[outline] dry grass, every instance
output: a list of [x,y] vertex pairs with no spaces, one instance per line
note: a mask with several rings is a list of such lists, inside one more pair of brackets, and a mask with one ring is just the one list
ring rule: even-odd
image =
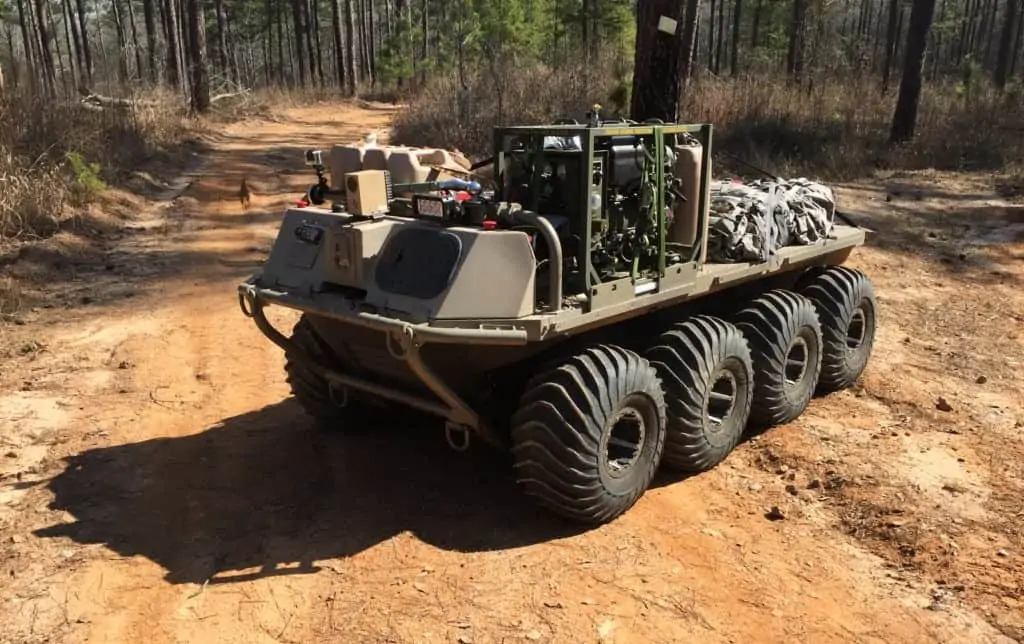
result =
[[594,103],[601,103],[605,117],[613,117],[624,113],[627,106],[621,93],[622,82],[614,76],[615,60],[608,59],[588,66],[581,63],[565,63],[560,68],[538,67],[526,69],[509,66],[498,70],[486,69],[467,77],[464,90],[456,77],[439,78],[429,83],[420,94],[410,101],[409,108],[396,118],[391,138],[395,143],[459,149],[478,158],[490,152],[492,127],[503,124],[548,122],[560,118],[574,118],[581,121]]
[[[736,79],[696,78],[683,97],[680,113],[687,122],[711,122],[715,127],[715,151],[729,153],[771,171],[786,175],[807,174],[824,179],[850,179],[871,174],[875,169],[890,169],[1001,170],[1024,154],[1024,104],[1017,90],[1002,95],[977,81],[970,88],[953,82],[926,86],[921,102],[915,141],[893,148],[887,142],[895,100],[895,89],[883,95],[877,79],[819,79],[805,86],[793,86],[783,79],[762,76]],[[495,124],[538,123],[565,116],[581,119],[594,101],[605,104],[605,115],[615,116],[614,103],[623,104],[622,83],[610,71],[614,66],[607,62],[587,68],[577,64],[561,68],[510,69],[498,76],[482,69],[462,91],[454,78],[438,79],[412,101],[408,110],[397,119],[392,137],[396,142],[413,145],[456,147],[479,158],[488,155],[490,144],[490,128]],[[721,155],[716,160],[719,168],[738,173],[751,171]]]
[[[92,201],[109,185],[127,184],[135,170],[161,162],[175,162],[189,133],[194,130],[179,99],[160,92],[148,92],[130,109],[87,110],[75,101],[47,100],[23,94],[10,93],[0,97],[0,266],[9,264],[26,245],[53,237],[62,231],[89,234],[89,228],[78,226]],[[0,284],[0,321],[12,318],[26,303],[18,283],[8,275]]]
[[174,107],[177,102],[158,95],[149,95],[133,109],[87,110],[74,102],[56,102],[23,95],[7,94],[0,99],[0,242],[49,237],[74,221],[75,210],[83,205],[107,184],[121,180],[141,163],[167,153],[181,141],[187,129],[184,111]]

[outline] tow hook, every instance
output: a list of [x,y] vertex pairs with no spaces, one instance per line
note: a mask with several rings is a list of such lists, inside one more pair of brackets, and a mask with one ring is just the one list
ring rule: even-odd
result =
[[455,423],[449,421],[445,421],[445,437],[450,447],[455,451],[460,452],[464,452],[469,449],[471,440],[471,431],[468,426]]

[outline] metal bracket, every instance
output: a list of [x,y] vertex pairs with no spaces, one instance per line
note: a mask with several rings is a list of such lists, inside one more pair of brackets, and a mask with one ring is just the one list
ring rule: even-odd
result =
[[[469,428],[463,425],[449,421],[445,421],[445,437],[450,447],[455,451],[460,452],[464,452],[469,449],[471,440],[471,432]],[[461,436],[461,441],[455,439]]]
[[[327,368],[313,360],[291,341],[272,326],[263,313],[264,304],[253,286],[249,285],[240,289],[240,301],[243,311],[253,318],[258,329],[294,359],[300,361],[331,384],[331,400],[337,404],[334,395],[335,387],[345,390],[345,403],[348,398],[348,387],[446,418],[447,422],[466,431],[475,430],[484,441],[500,448],[504,445],[499,436],[489,427],[484,424],[477,413],[425,364],[420,353],[420,346],[429,341],[422,338],[417,338],[415,329],[407,324],[401,327],[397,349],[391,331],[385,332],[388,351],[397,359],[404,361],[417,378],[434,394],[438,401],[428,400],[418,395],[375,383]],[[468,440],[461,443],[453,443],[453,449],[468,449]]]

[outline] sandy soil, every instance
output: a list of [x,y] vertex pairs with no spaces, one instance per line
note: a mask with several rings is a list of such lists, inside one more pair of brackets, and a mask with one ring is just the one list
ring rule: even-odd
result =
[[[485,453],[457,454],[446,448],[439,425],[379,427],[349,436],[319,436],[287,394],[280,352],[238,311],[234,285],[264,258],[283,208],[312,178],[300,159],[302,147],[351,140],[388,125],[390,108],[367,105],[306,108],[231,125],[212,138],[213,151],[158,200],[131,202],[135,214],[99,233],[100,246],[76,253],[29,252],[5,271],[52,301],[0,328],[0,642],[624,642],[998,642],[1024,639],[1024,386],[1024,207],[999,200],[985,177],[908,174],[840,188],[841,197],[877,232],[850,262],[871,274],[878,291],[881,325],[876,351],[863,381],[851,390],[816,400],[799,420],[746,442],[716,471],[686,480],[662,480],[620,521],[591,531],[573,530],[535,509],[515,489],[506,461]],[[257,194],[244,213],[234,195],[244,174]],[[782,509],[783,521],[765,517],[772,505]],[[74,239],[50,243],[67,251]]]

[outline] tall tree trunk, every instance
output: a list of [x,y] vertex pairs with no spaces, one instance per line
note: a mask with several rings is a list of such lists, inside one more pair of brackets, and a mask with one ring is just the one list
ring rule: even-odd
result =
[[1016,26],[1020,0],[1007,0],[1006,10],[1000,40],[997,61],[994,76],[994,81],[997,87],[1001,90],[1005,89],[1009,74],[1011,56],[1015,53],[1013,49],[1014,33]]
[[367,18],[366,5],[366,0],[359,0],[358,5],[358,13],[359,17],[358,28],[359,50],[360,54],[359,77],[362,83],[368,80],[369,66],[369,55],[366,18]]
[[299,85],[303,87],[306,86],[306,72],[304,52],[304,27],[302,23],[302,5],[305,0],[292,0],[293,26],[295,50],[299,73]]
[[792,14],[789,29],[789,45],[787,59],[787,72],[791,78],[799,81],[804,68],[805,40],[807,5],[808,0],[794,0]]
[[147,68],[147,75],[151,84],[155,84],[159,83],[158,53],[158,47],[156,34],[155,13],[153,3],[154,0],[143,0],[144,22],[146,34],[148,67]]
[[183,84],[188,92],[192,92],[192,86],[190,70],[190,62],[191,42],[188,21],[188,8],[187,3],[191,0],[178,0],[178,36],[181,42],[179,57],[181,61],[180,74],[184,80]]
[[133,4],[133,0],[126,0],[128,11],[128,23],[130,27],[130,31],[136,64],[136,76],[142,79],[144,66],[141,48],[139,44],[138,33],[135,17]]
[[345,25],[346,67],[346,77],[348,84],[346,92],[349,96],[354,95],[355,91],[356,78],[354,65],[356,53],[354,38],[354,20],[352,4],[352,0],[344,0]]
[[66,0],[61,3],[61,16],[64,29],[64,37],[65,43],[68,53],[68,65],[71,70],[73,85],[77,85],[79,82],[76,77],[76,68],[80,75],[80,65],[81,61],[79,56],[76,64],[74,52],[77,50],[72,46],[71,35],[72,31],[71,26],[71,21]]
[[313,23],[310,11],[309,0],[299,0],[299,4],[302,16],[303,28],[302,33],[303,45],[306,50],[310,85],[317,86],[317,77],[316,54],[312,37],[313,27]]
[[168,83],[176,89],[180,86],[181,79],[179,73],[179,67],[177,43],[175,33],[175,27],[176,21],[174,9],[174,0],[163,0],[161,7],[162,26],[166,50],[166,71]]
[[740,33],[742,9],[742,0],[735,0],[733,12],[733,19],[731,57],[731,67],[730,72],[732,76],[737,76],[739,64],[739,53]]
[[[429,21],[428,0],[422,0],[421,9],[421,28],[422,36],[420,52],[420,59],[424,65],[420,71],[420,82],[421,86],[426,82],[426,64],[429,57]],[[585,52],[589,43],[586,26],[588,22],[587,17],[588,13],[584,13],[583,19],[584,31],[584,42]],[[584,0],[584,12],[589,12],[587,0]]]
[[[638,0],[634,73],[632,93],[631,117],[639,122],[653,117],[668,122],[677,121],[680,93],[680,64],[684,58],[683,26],[684,4],[676,0]],[[677,25],[672,35],[658,29],[659,21],[662,16],[675,20]]]
[[[941,32],[933,32],[934,44],[934,54],[931,59],[931,68],[929,74],[930,79],[937,76],[940,63],[944,63],[943,47],[945,40]],[[943,23],[945,19],[947,0],[939,0],[939,8],[938,23]],[[898,28],[902,25],[902,18],[903,14],[901,5],[900,10],[900,18]]]
[[35,10],[36,24],[40,45],[40,50],[43,70],[45,75],[45,84],[51,96],[56,95],[56,90],[55,85],[56,77],[55,65],[52,52],[49,46],[51,35],[47,28],[47,24],[44,0],[35,0]]
[[725,32],[724,27],[726,23],[727,16],[726,11],[726,4],[725,0],[719,0],[719,11],[717,27],[716,44],[714,68],[714,73],[719,76],[721,72],[723,48],[725,39]]
[[225,8],[224,16],[229,68],[232,77],[244,85],[248,85],[255,66],[254,53],[252,47],[245,47],[241,52],[241,59],[248,62],[248,68],[243,70],[240,61],[239,47],[237,45],[238,41],[235,36],[233,4]]
[[214,5],[217,28],[217,60],[221,66],[223,72],[227,74],[229,79],[233,82],[238,81],[233,76],[228,51],[225,14],[224,11],[223,0],[216,0]]
[[32,37],[28,19],[25,8],[25,0],[16,0],[18,14],[19,24],[22,36],[22,45],[25,53],[26,71],[30,88],[34,91],[37,89],[38,75],[36,68],[35,59],[31,42]]
[[[752,20],[751,45],[751,49],[756,49],[759,44],[759,32],[764,0],[758,0],[755,9]],[[844,28],[842,32],[846,32]]]
[[76,10],[82,42],[83,53],[85,61],[85,75],[87,82],[91,84],[94,68],[90,43],[88,35],[84,4],[84,0],[76,0]]
[[371,87],[376,87],[377,78],[376,73],[377,37],[375,26],[377,22],[377,17],[375,13],[375,0],[369,0],[369,23],[370,27],[368,41],[369,73]]
[[321,27],[319,16],[319,3],[315,0],[311,0],[312,26],[313,44],[311,49],[314,54],[318,79],[321,86],[325,86],[325,81],[323,67],[323,55],[320,35]]
[[888,23],[886,37],[886,41],[884,63],[882,74],[882,89],[883,93],[888,91],[891,70],[894,62],[896,47],[899,10],[899,0],[889,0],[888,13]]
[[913,137],[916,124],[927,38],[931,28],[935,5],[935,0],[913,0],[908,26],[904,66],[897,103],[894,113],[890,135],[890,143],[897,143],[909,140]]
[[707,38],[708,60],[707,69],[714,72],[715,56],[714,58],[715,47],[716,6],[717,6],[716,0],[710,0],[710,10],[707,34]]
[[7,38],[8,50],[8,56],[11,63],[11,85],[16,89],[20,86],[20,78],[15,51],[13,30],[10,22],[5,23],[5,30]]
[[78,70],[78,83],[87,83],[80,35],[77,26],[77,20],[72,6],[70,0],[63,0],[62,4],[65,18],[65,30],[70,33],[73,40],[74,46],[75,58]]
[[[49,6],[44,6],[44,18],[48,24],[54,27],[53,36],[53,40],[56,56],[56,72],[65,94],[69,94],[68,75],[66,74],[63,59],[63,54],[60,41]],[[70,59],[70,50],[69,52],[69,61]]]
[[205,18],[201,0],[187,0],[187,15],[189,50],[189,76],[191,84],[191,107],[194,112],[201,113],[206,112],[210,106],[210,97],[206,41],[205,34]]
[[330,0],[332,12],[332,32],[335,48],[335,63],[338,82],[338,87],[344,90],[346,86],[345,63],[345,57],[343,51],[344,45],[343,41],[340,15],[341,9],[339,5],[342,0]]
[[129,72],[127,54],[128,47],[125,32],[118,0],[111,0],[112,15],[116,29],[117,40],[119,49],[118,53],[119,71],[119,77],[122,83],[126,83],[129,78]]
[[294,87],[294,80],[290,65],[286,65],[285,51],[286,51],[285,41],[283,0],[276,0],[275,10],[276,12],[276,19],[277,39],[279,74],[287,78],[287,86]]
[[685,5],[684,22],[682,26],[682,59],[679,64],[680,85],[683,90],[687,87],[696,67],[695,59],[699,42],[698,25],[700,13],[700,7],[699,0],[687,0]]
[[1012,77],[1015,71],[1017,62],[1021,55],[1022,45],[1022,41],[1024,41],[1024,10],[1019,12],[1016,37],[1012,52],[1010,58],[1010,67],[1008,76]]

